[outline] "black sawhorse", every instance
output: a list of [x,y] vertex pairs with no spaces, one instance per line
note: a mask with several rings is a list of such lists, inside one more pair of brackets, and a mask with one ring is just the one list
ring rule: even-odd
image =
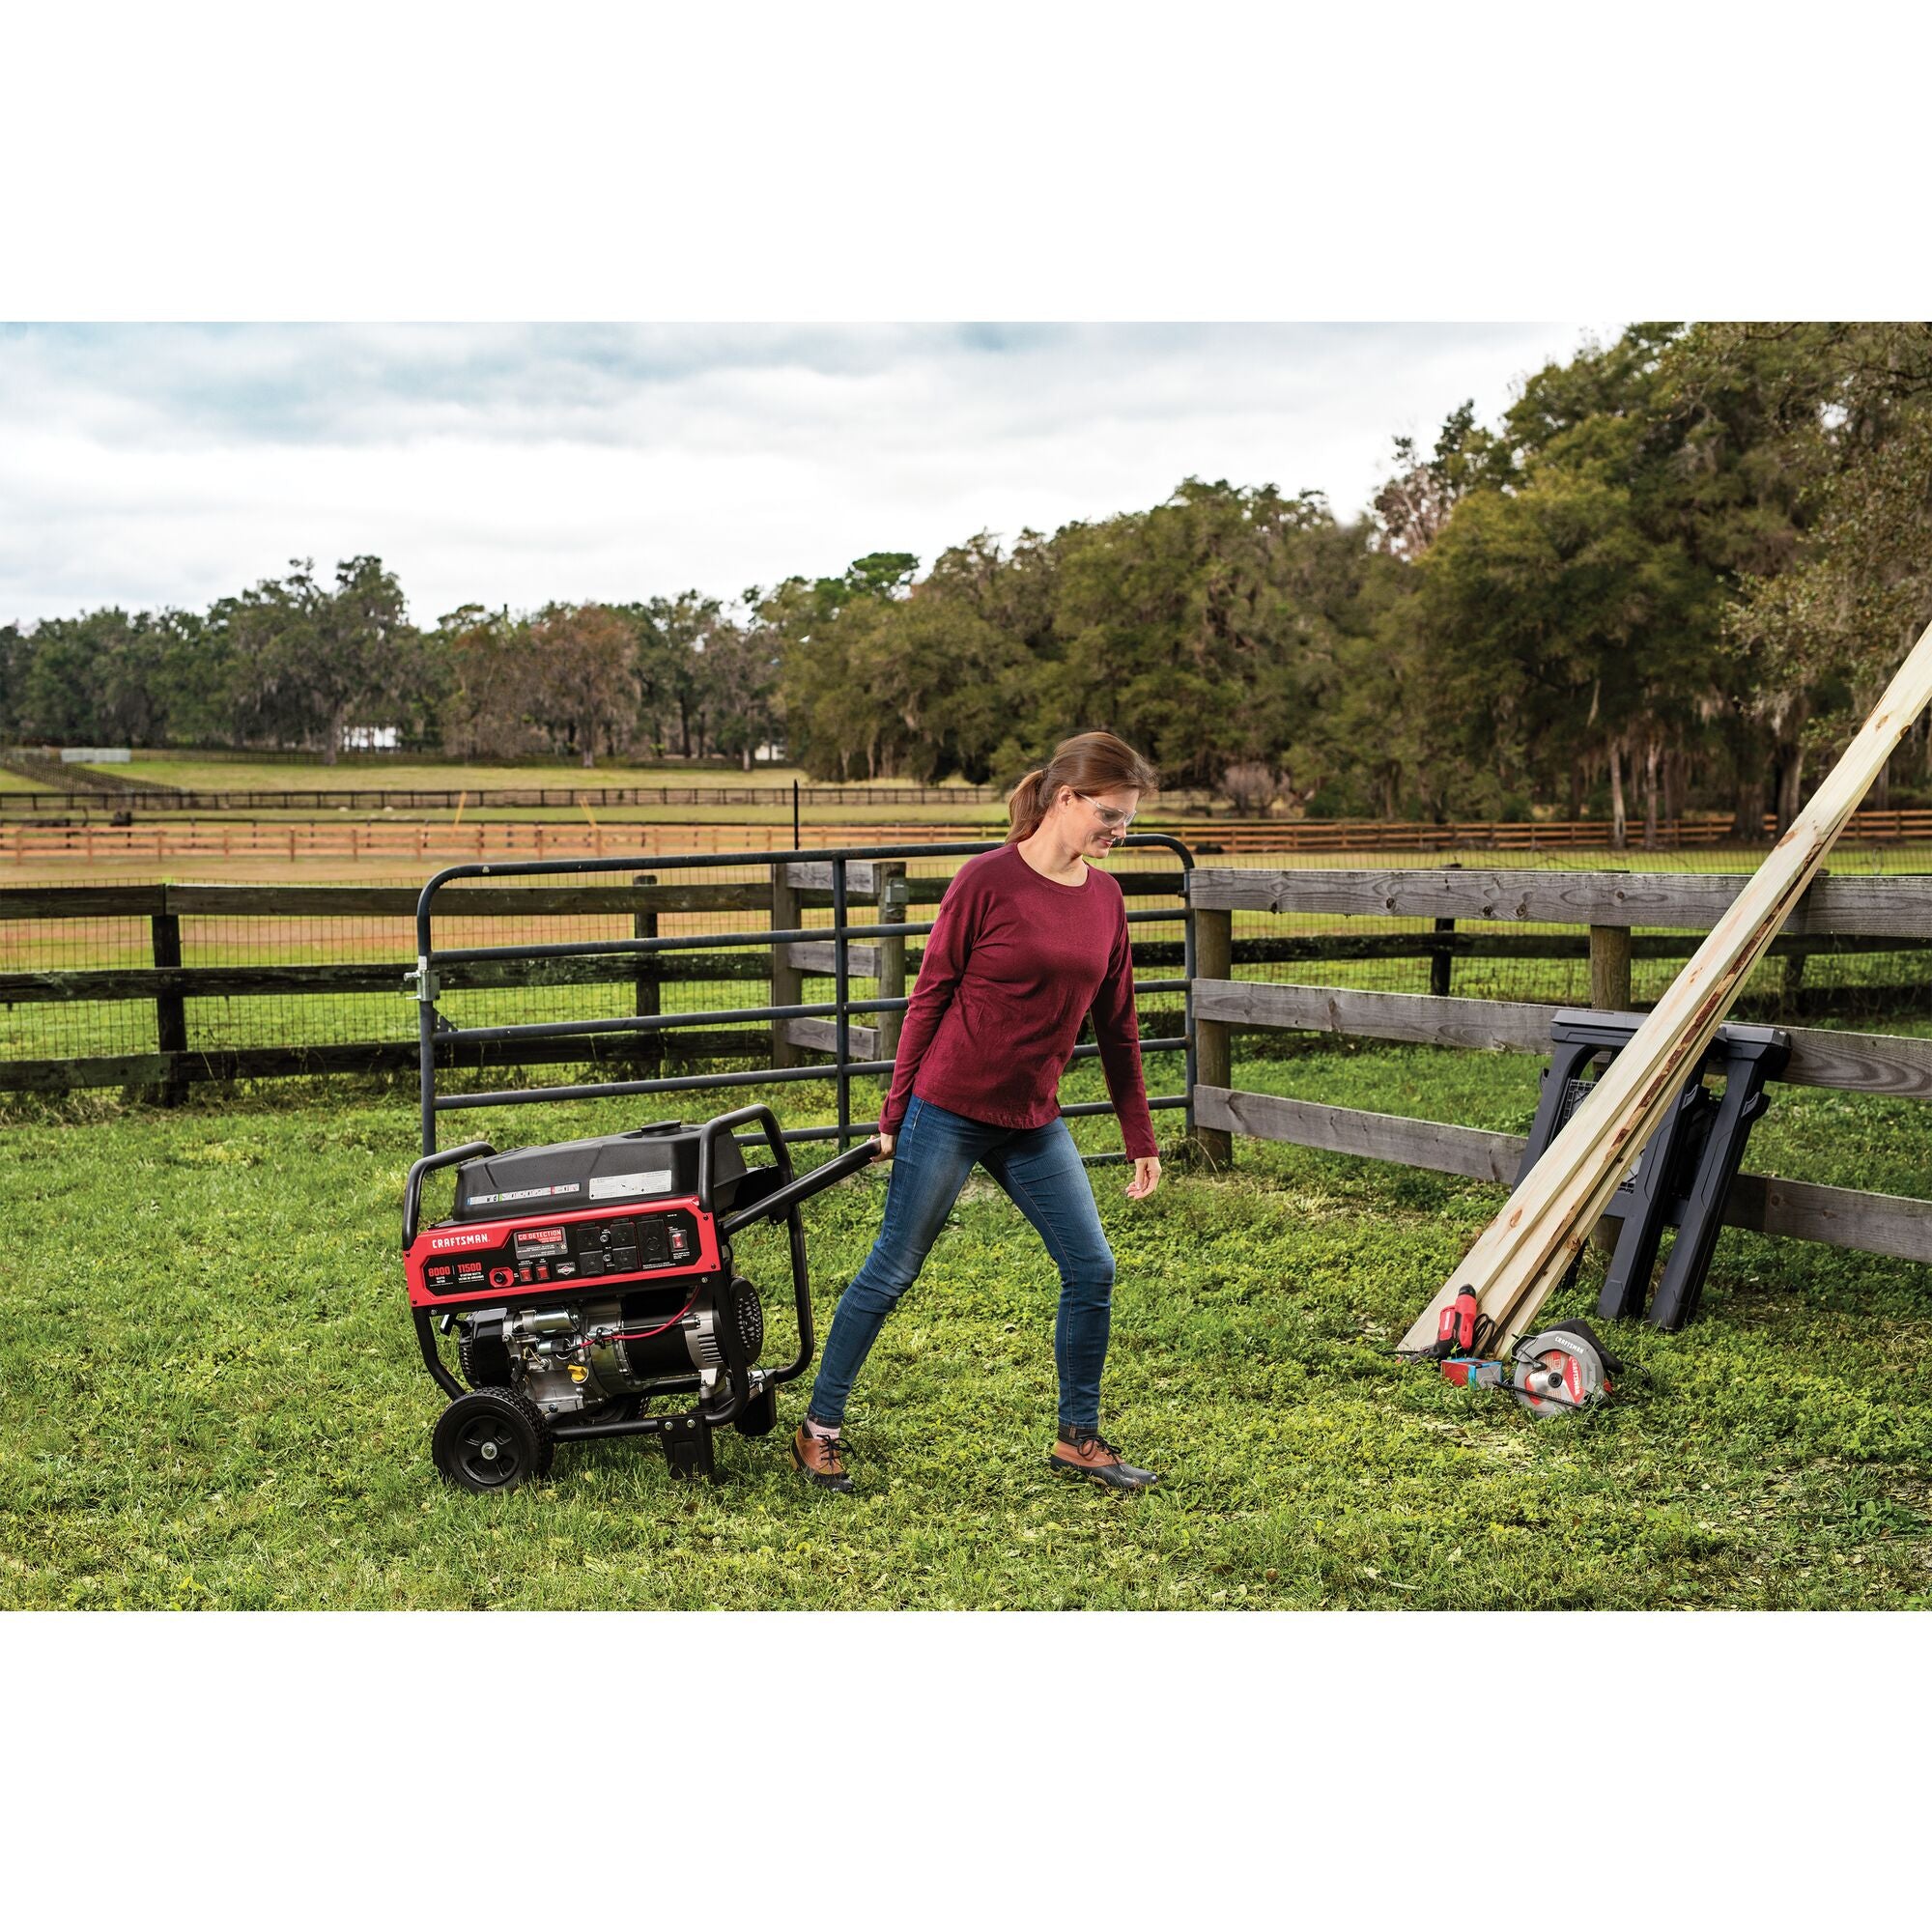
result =
[[[1676,1331],[1694,1315],[1719,1231],[1726,1195],[1740,1168],[1750,1127],[1770,1107],[1764,1085],[1782,1071],[1790,1053],[1789,1034],[1768,1026],[1725,1025],[1717,1036],[1603,1213],[1621,1224],[1597,1309],[1604,1320],[1641,1318],[1664,1227],[1679,1230],[1649,1305],[1649,1321],[1660,1330]],[[1594,1084],[1582,1076],[1589,1062],[1613,1057],[1642,1025],[1642,1014],[1558,1009],[1551,1024],[1552,1052],[1518,1185]],[[1708,1076],[1723,1077],[1721,1098],[1705,1084]]]

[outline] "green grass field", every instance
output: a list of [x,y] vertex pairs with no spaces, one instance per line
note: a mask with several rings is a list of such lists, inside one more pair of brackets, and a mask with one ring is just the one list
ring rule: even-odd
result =
[[[425,1456],[440,1397],[415,1361],[394,1245],[402,1174],[413,1151],[412,1093],[345,1086],[154,1114],[80,1099],[0,1129],[0,1208],[13,1240],[0,1321],[0,1605],[297,1607],[1901,1607],[1932,1603],[1932,1270],[1726,1232],[1700,1321],[1679,1336],[1619,1331],[1634,1367],[1614,1402],[1580,1421],[1548,1422],[1390,1359],[1389,1347],[1501,1199],[1499,1189],[1245,1141],[1224,1176],[1171,1169],[1151,1202],[1124,1203],[1121,1167],[1091,1172],[1120,1267],[1105,1423],[1131,1454],[1168,1471],[1162,1488],[1130,1499],[1068,1487],[1040,1465],[1051,1436],[1053,1267],[1029,1228],[991,1183],[977,1177],[867,1366],[849,1417],[861,1494],[832,1498],[801,1488],[777,1438],[721,1440],[728,1480],[718,1490],[673,1486],[659,1454],[625,1443],[563,1449],[550,1483],[485,1499],[445,1490]],[[1532,1059],[1315,1045],[1237,1065],[1237,1085],[1520,1130],[1538,1075]],[[1923,1115],[1905,1103],[1781,1089],[1749,1164],[1810,1178],[1925,1193]],[[886,1172],[876,1168],[806,1208],[820,1329],[876,1233]],[[621,1123],[609,1102],[465,1120],[508,1145]],[[830,1119],[831,1089],[814,1082],[768,1090],[787,1125]],[[765,1230],[740,1247],[740,1265],[776,1299],[781,1243]],[[1102,1098],[1095,1067],[1079,1064],[1063,1098]],[[1106,1120],[1074,1123],[1091,1151],[1119,1146]],[[646,1108],[697,1120],[711,1109],[696,1094]],[[1549,1312],[1587,1309],[1587,1281]]]

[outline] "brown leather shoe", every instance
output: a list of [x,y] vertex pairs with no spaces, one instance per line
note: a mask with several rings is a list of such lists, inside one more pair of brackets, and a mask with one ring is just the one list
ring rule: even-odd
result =
[[1083,1478],[1114,1490],[1140,1490],[1151,1486],[1159,1480],[1157,1473],[1125,1463],[1119,1451],[1099,1435],[1096,1429],[1062,1424],[1058,1429],[1059,1441],[1047,1460],[1049,1464],[1064,1474]]
[[842,1464],[840,1439],[816,1436],[802,1424],[794,1435],[791,1446],[792,1458],[797,1467],[817,1487],[844,1493],[852,1492],[855,1487]]

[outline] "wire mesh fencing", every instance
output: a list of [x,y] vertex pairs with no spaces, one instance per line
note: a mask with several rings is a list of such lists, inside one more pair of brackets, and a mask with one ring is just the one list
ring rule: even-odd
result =
[[[113,1065],[174,1052],[201,1057],[198,1078],[252,1078],[305,1071],[411,1074],[417,1017],[406,975],[414,962],[413,904],[421,872],[286,887],[80,887],[0,893],[0,1084],[40,1089],[143,1081],[153,1070]],[[1587,937],[1577,925],[1240,911],[1233,919],[1236,978],[1575,1006],[1589,1004]],[[703,1024],[704,1015],[768,1004],[773,981],[769,948],[693,950],[551,961],[525,972],[475,964],[445,984],[442,1010],[459,1027],[678,1014],[696,1024],[668,1030],[645,1054],[634,1034],[599,1051],[661,1065],[754,1065],[772,1049],[771,1024]],[[529,910],[444,918],[440,944],[493,947],[659,937],[686,941],[770,924],[773,858],[651,870],[649,859],[607,876],[611,884],[678,882],[691,902],[639,911],[569,912],[538,894]],[[1925,950],[1889,940],[1784,939],[1747,983],[1739,1016],[1870,1023],[1932,1011]],[[1750,873],[1763,859],[1763,846],[1659,851],[1199,852],[1206,867],[1403,870]],[[1179,899],[1129,895],[1144,1037],[1177,1037],[1185,1028],[1180,978],[1186,927]],[[1699,933],[1639,928],[1633,934],[1632,1003],[1654,1003],[1699,941]],[[1932,891],[1932,845],[1904,841],[1836,846],[1826,868],[1833,876],[1925,876]],[[913,923],[927,923],[961,856],[912,853],[903,860]],[[1108,864],[1115,875],[1174,873],[1171,852],[1122,846]],[[802,902],[798,924],[831,931],[831,906]],[[906,939],[903,991],[914,990],[923,936]],[[830,1000],[830,971],[806,970],[803,998]],[[879,980],[854,970],[850,998],[878,998]]]
[[[0,895],[0,1092],[57,1092],[90,1086],[198,1085],[327,1073],[412,1080],[416,1066],[415,905],[421,876],[362,877],[350,882],[234,886],[182,884],[51,888]],[[584,957],[462,962],[440,976],[439,1012],[455,1029],[665,1018],[676,1025],[530,1047],[519,1063],[542,1081],[725,1069],[815,1064],[823,1052],[780,1053],[774,1023],[743,1015],[777,1001],[771,945],[704,946],[707,937],[772,929],[775,870],[790,858],[599,869],[585,885],[656,888],[647,910],[629,903],[617,910],[572,910],[555,879],[462,881],[439,898],[438,949],[586,946]],[[1178,982],[1147,996],[1143,1034],[1182,1037],[1184,923],[1174,855],[1157,849],[1117,859],[1116,871],[1159,871],[1170,909],[1134,899],[1135,939],[1145,969]],[[896,861],[910,900],[892,916],[912,925],[888,986],[880,976],[884,949],[850,942],[846,996],[854,1003],[910,994],[938,900],[964,856],[912,853]],[[828,944],[798,967],[790,1001],[831,1005],[836,987]],[[828,893],[800,893],[784,911],[791,928],[835,935]],[[449,1087],[502,1085],[508,1054],[494,1050],[477,1066],[450,1065]],[[877,894],[852,893],[847,924],[878,923]],[[664,952],[616,951],[640,939],[673,943]],[[489,911],[468,914],[464,896],[484,890]],[[115,910],[71,917],[105,900]]]

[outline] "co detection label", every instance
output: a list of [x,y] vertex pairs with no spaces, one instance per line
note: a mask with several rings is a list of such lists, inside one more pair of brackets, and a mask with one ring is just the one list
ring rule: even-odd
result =
[[594,1200],[632,1195],[669,1192],[673,1176],[668,1171],[591,1177],[588,1185],[589,1198]]

